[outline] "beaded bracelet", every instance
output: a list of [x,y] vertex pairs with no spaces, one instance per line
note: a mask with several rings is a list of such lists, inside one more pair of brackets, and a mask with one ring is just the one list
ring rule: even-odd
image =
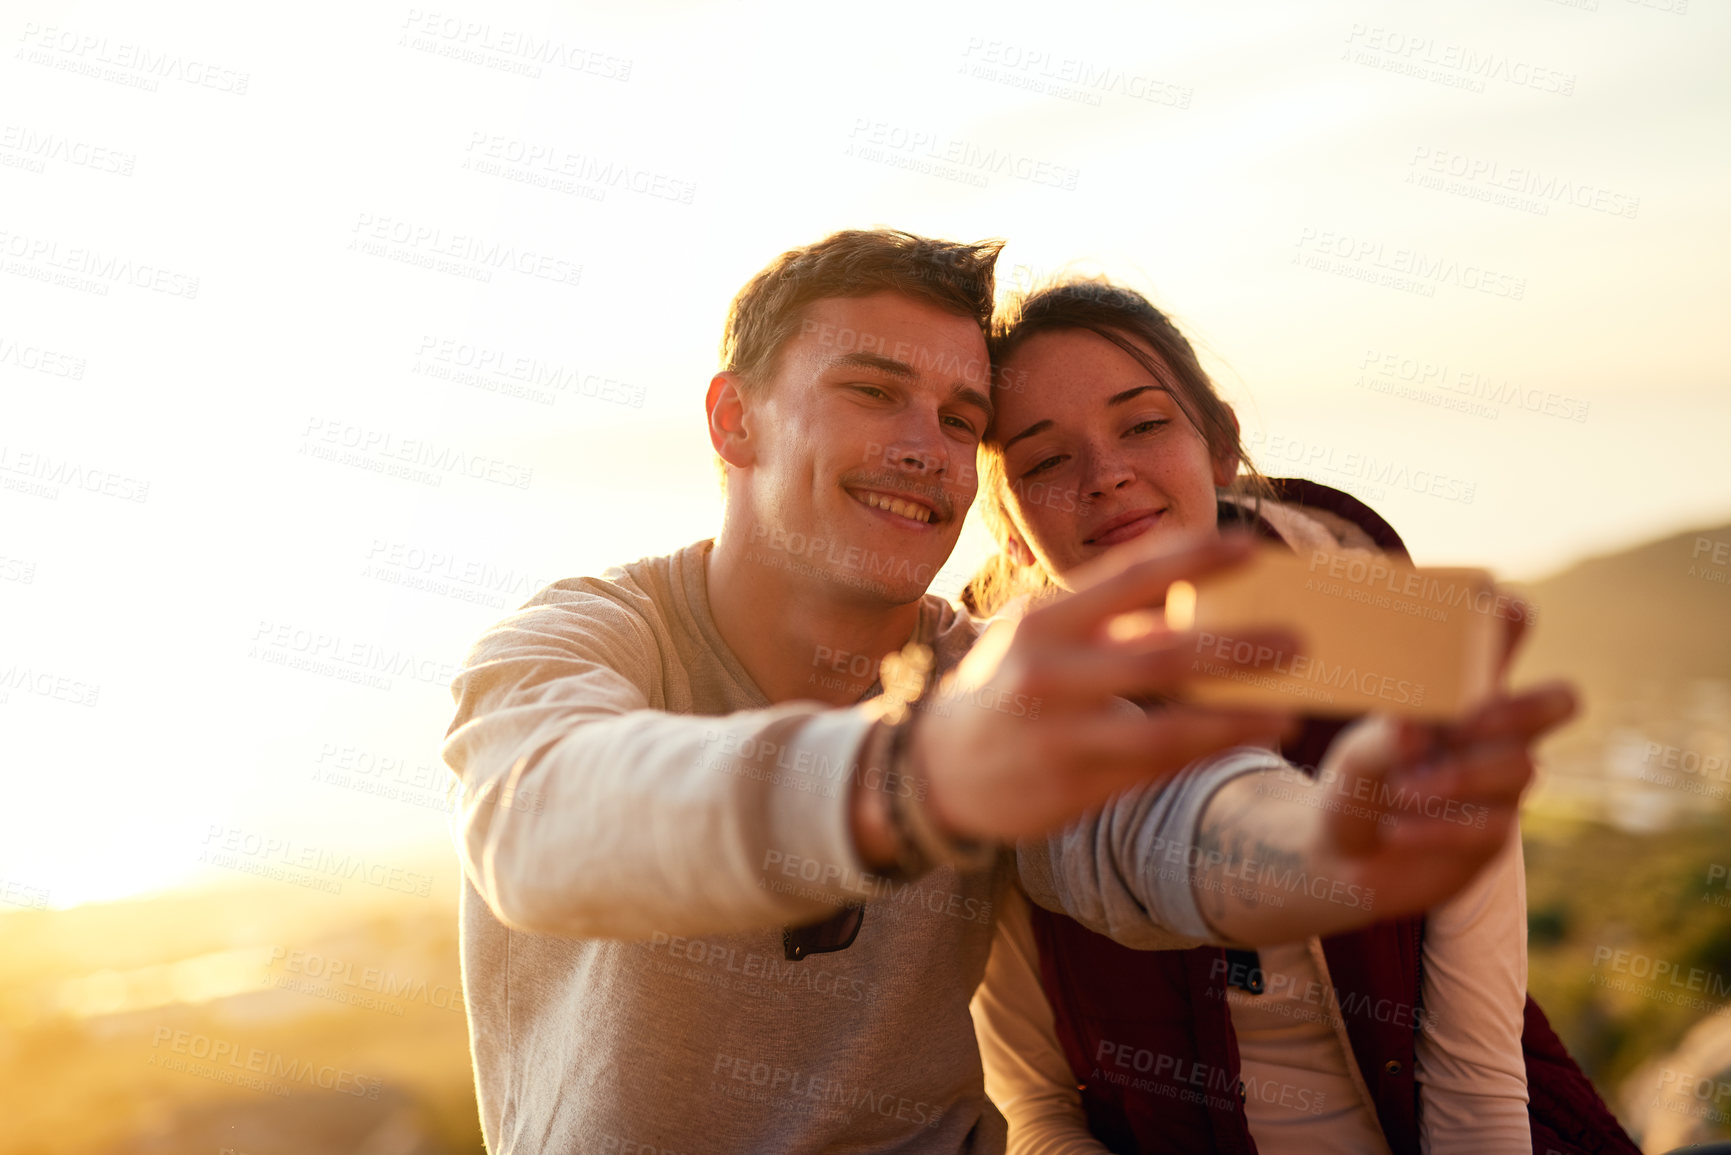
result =
[[912,756],[912,734],[918,713],[892,726],[884,787],[889,796],[888,818],[896,842],[898,871],[910,877],[944,865],[963,872],[989,868],[1001,849],[996,841],[954,837],[944,831],[927,805],[927,783],[923,768]]

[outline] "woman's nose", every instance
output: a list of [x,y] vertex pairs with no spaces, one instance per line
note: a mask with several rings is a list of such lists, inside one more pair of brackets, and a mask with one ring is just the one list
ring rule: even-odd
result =
[[1084,492],[1090,496],[1098,497],[1128,484],[1134,477],[1134,472],[1121,457],[1110,453],[1091,453],[1089,457],[1089,469],[1085,477]]

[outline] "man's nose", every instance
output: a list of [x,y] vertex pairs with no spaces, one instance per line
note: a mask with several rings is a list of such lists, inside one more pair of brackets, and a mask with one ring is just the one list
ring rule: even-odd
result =
[[931,478],[946,477],[950,467],[949,452],[941,435],[928,436],[917,433],[906,433],[885,447],[881,459],[882,463],[894,469],[915,473]]

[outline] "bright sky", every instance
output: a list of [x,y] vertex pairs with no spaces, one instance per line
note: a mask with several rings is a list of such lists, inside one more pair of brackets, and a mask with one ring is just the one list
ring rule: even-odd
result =
[[[1009,238],[999,279],[1010,286],[1073,264],[1126,277],[1168,308],[1209,357],[1267,473],[1304,474],[1360,493],[1402,530],[1422,562],[1484,564],[1534,578],[1585,554],[1731,517],[1726,191],[1731,12],[1702,0],[1262,3],[887,5],[845,14],[810,5],[640,4],[578,15],[557,4],[303,5],[238,26],[192,5],[8,5],[0,101],[0,717],[9,786],[0,816],[0,899],[63,906],[332,853],[409,869],[444,834],[437,746],[450,717],[449,672],[480,631],[547,581],[676,547],[714,531],[719,507],[699,410],[727,301],[773,255],[837,228],[884,224],[939,236]],[[373,687],[289,664],[359,643],[397,673]],[[939,586],[950,590],[989,547],[973,525]],[[479,477],[426,464],[455,450]]]

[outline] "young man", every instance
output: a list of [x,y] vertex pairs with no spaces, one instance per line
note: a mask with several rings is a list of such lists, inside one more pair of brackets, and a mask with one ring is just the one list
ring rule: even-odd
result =
[[[1135,946],[1186,946],[1225,934],[1248,943],[1354,925],[1372,916],[1345,904],[1282,894],[1280,907],[1248,901],[1205,921],[1194,893],[1220,890],[1239,857],[1273,848],[1346,885],[1375,885],[1379,916],[1422,908],[1458,889],[1499,846],[1530,770],[1526,745],[1569,710],[1566,694],[1507,701],[1460,729],[1461,749],[1425,781],[1491,815],[1484,829],[1403,827],[1400,841],[1301,801],[1246,810],[1239,778],[1282,765],[1261,748],[1286,722],[1277,715],[1172,709],[1145,716],[1121,700],[1172,690],[1190,665],[1190,636],[1112,637],[1110,619],[1161,600],[1167,585],[1243,558],[1231,542],[1121,564],[973,649],[977,626],[924,588],[950,553],[975,490],[974,451],[990,417],[986,344],[996,245],[958,245],[876,230],[840,233],[775,260],[736,297],[707,399],[710,438],[725,467],[726,509],[718,538],[546,589],[482,638],[453,687],[459,705],[443,753],[461,780],[462,956],[483,1127],[490,1151],[1002,1150],[1004,1124],[985,1097],[968,1006],[990,948],[994,897],[1019,866],[1000,846],[1022,839],[1021,876],[1032,894]],[[1349,773],[1400,775],[1417,759],[1393,737],[1364,744]],[[922,658],[951,678],[917,707]],[[1266,657],[1293,644],[1272,631],[1246,640]],[[1193,854],[1205,817],[1212,852]]]

